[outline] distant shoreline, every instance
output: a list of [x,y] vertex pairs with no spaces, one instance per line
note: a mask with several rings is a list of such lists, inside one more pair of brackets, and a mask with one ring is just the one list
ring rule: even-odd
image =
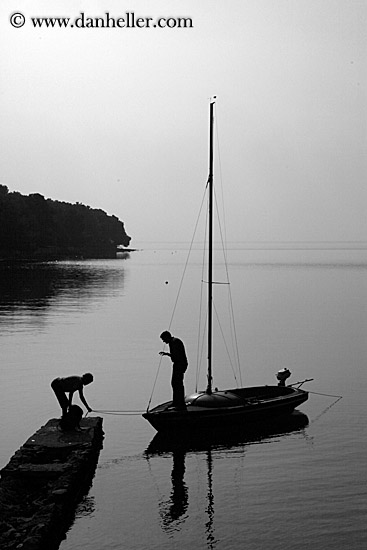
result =
[[[227,250],[283,250],[295,251],[300,250],[310,251],[315,250],[367,250],[367,241],[227,241],[225,245]],[[140,247],[133,249],[123,249],[127,251],[137,251],[147,249],[188,249],[192,244],[188,241],[142,241]],[[194,249],[200,248],[206,245],[200,241],[195,241],[192,245]],[[215,248],[223,246],[219,241],[214,243]]]

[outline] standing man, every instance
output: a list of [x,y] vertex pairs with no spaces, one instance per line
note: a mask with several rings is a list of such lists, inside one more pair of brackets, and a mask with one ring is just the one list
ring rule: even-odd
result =
[[[88,412],[92,412],[92,410],[89,406],[83,394],[83,387],[93,382],[93,375],[90,373],[86,373],[81,376],[71,376],[63,378],[57,378],[51,382],[51,386],[62,409],[62,418],[64,418],[72,404],[73,395],[75,391],[78,391],[80,399],[86,408]],[[69,397],[65,396],[68,392]]]
[[186,410],[184,386],[183,379],[184,381],[184,374],[188,365],[184,344],[180,339],[173,336],[168,331],[164,331],[160,336],[160,337],[164,343],[169,345],[170,352],[158,352],[162,356],[169,356],[173,364],[172,367],[172,373],[171,384],[173,392],[172,407],[177,410]]

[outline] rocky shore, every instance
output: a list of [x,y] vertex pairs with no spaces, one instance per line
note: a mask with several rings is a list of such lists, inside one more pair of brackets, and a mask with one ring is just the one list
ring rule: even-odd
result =
[[77,503],[89,489],[94,475],[103,441],[102,419],[98,416],[82,419],[81,430],[61,431],[57,419],[51,419],[26,441],[1,471],[0,488],[0,550],[56,550],[65,536],[67,530],[73,520]]

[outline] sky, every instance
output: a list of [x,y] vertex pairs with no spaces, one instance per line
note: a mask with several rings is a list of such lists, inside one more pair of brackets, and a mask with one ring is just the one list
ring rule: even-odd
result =
[[[367,3],[363,0],[136,0],[128,2],[113,0],[2,0],[0,6],[0,183],[23,194],[38,193],[55,200],[83,203],[121,218],[134,246],[146,241],[190,241],[208,174],[208,116],[210,96],[216,95],[216,127],[215,182],[220,181],[225,195],[227,239],[237,241],[367,241],[366,142]],[[101,28],[81,27],[81,12],[85,22],[106,14],[117,20],[133,12],[136,18],[168,19],[170,27]],[[66,28],[33,27],[31,17],[70,17],[70,22],[79,17],[78,25]],[[173,23],[179,17],[191,18],[192,26],[184,29]],[[24,15],[24,26],[20,15],[15,17],[13,27],[9,18],[15,13]]]

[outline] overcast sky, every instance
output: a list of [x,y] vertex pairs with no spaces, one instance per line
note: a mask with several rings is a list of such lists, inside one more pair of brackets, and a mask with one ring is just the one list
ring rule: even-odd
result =
[[[366,0],[160,0],[123,2],[119,0],[2,0],[0,7],[0,182],[23,194],[38,193],[57,200],[87,204],[120,217],[135,246],[144,241],[190,240],[207,177],[208,119],[209,96],[216,95],[221,180],[225,189],[228,239],[242,241],[367,240],[366,129],[367,8]],[[106,11],[116,19],[134,11],[136,17],[191,17],[193,28],[33,28],[30,18],[52,16],[75,17],[103,17]],[[25,15],[25,26],[15,29],[8,19],[16,11]]]

